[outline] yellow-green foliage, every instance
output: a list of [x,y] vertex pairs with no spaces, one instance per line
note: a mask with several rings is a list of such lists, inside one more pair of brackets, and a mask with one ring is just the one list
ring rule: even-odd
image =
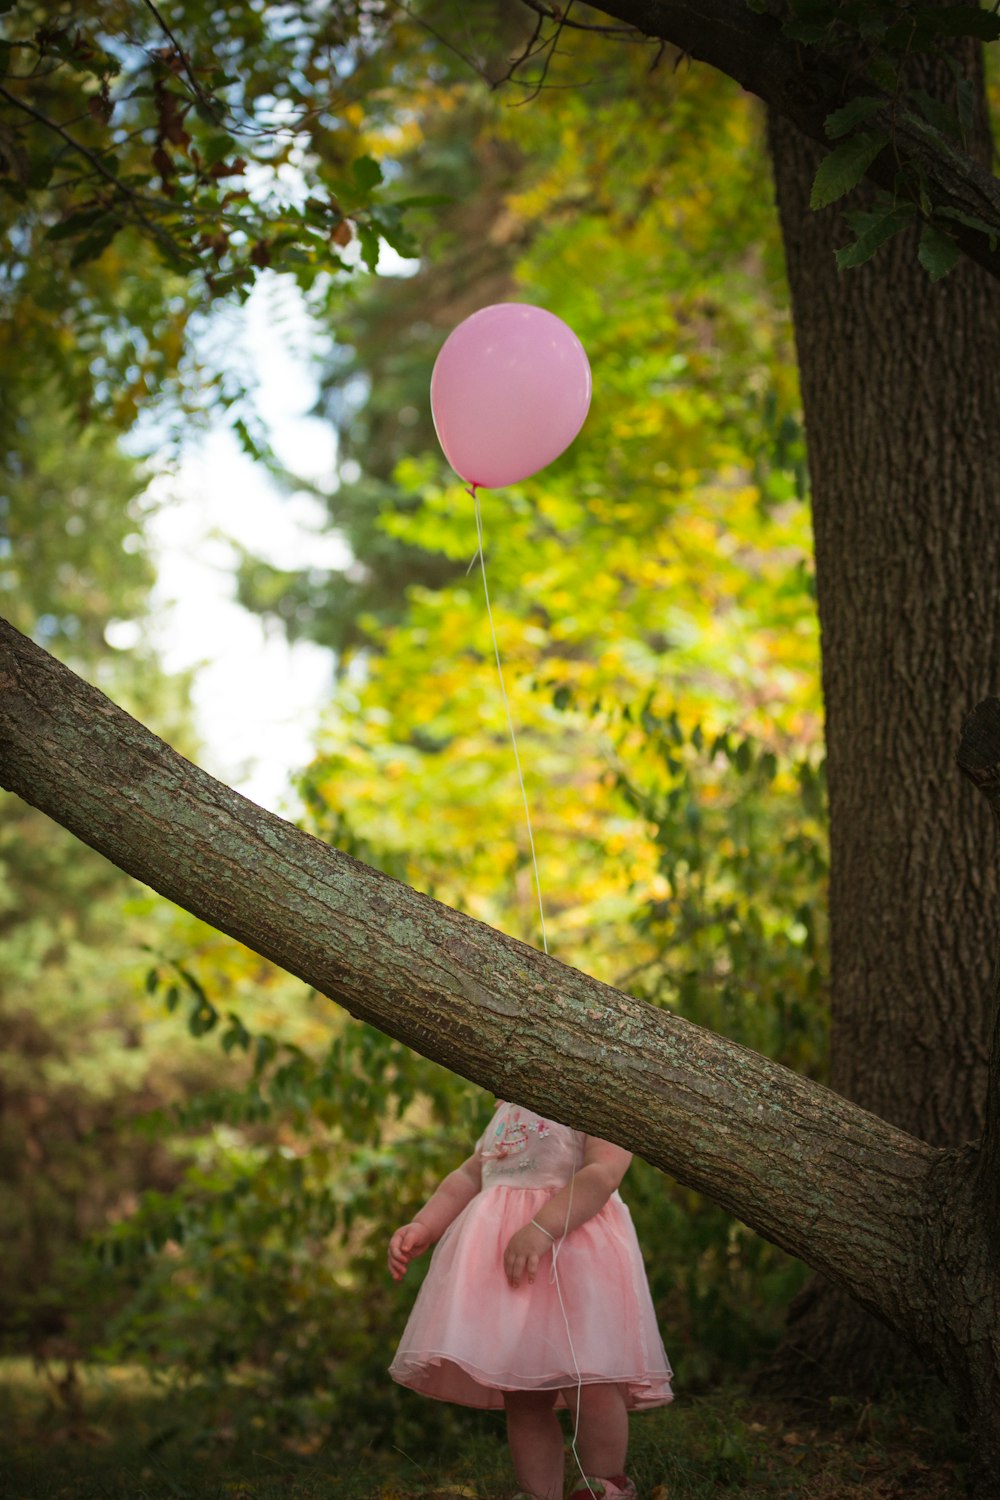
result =
[[[462,201],[443,217],[442,254],[410,280],[360,295],[336,331],[358,349],[353,376],[370,377],[366,411],[398,416],[392,460],[374,443],[359,481],[379,497],[353,536],[359,569],[377,580],[310,765],[300,779],[309,825],[323,836],[477,916],[537,943],[537,910],[521,806],[478,574],[473,506],[428,439],[426,381],[450,307],[470,310],[461,270],[489,245],[489,286],[551,307],[578,331],[594,364],[594,409],[572,451],[533,481],[482,498],[491,596],[535,829],[551,947],[555,955],[812,1073],[822,1073],[825,855],[818,652],[803,455],[787,304],[758,111],[736,88],[698,69],[648,69],[649,58],[583,43],[549,72],[552,85],[596,77],[592,88],[558,88],[520,109],[468,82],[403,78],[399,130],[383,95],[377,145],[397,152],[400,192],[425,169],[464,183]],[[107,1203],[87,1295],[113,1285],[112,1319],[77,1336],[111,1353],[133,1353],[192,1380],[249,1373],[269,1401],[332,1391],[369,1434],[406,1433],[410,1408],[382,1374],[412,1289],[392,1287],[384,1271],[384,1238],[474,1140],[488,1102],[468,1085],[302,994],[244,951],[152,906],[127,933],[152,951],[124,959],[148,1036],[184,1023],[204,1037],[202,1088],[150,1089],[150,1130],[173,1167],[138,1204]],[[668,1344],[688,1385],[750,1361],[774,1332],[796,1269],[723,1215],[636,1163],[627,1182]],[[385,298],[398,336],[367,367],[365,336]],[[336,581],[309,594],[316,635],[337,610]]]
[[[735,800],[726,758],[697,751],[729,730],[778,756],[758,818],[758,840],[786,826],[799,786],[790,761],[820,759],[818,650],[808,518],[787,306],[758,111],[735,87],[699,71],[649,75],[637,65],[599,90],[557,92],[541,107],[495,108],[481,129],[501,132],[525,162],[506,200],[511,238],[531,245],[513,264],[517,294],[557,311],[579,332],[592,360],[595,396],[590,418],[569,454],[533,480],[482,499],[494,616],[528,789],[553,952],[613,980],[651,958],[650,941],[635,930],[638,917],[675,896],[657,823],[622,792],[622,781],[649,788],[678,780],[651,725],[665,722],[703,768],[686,804],[715,822]],[[397,869],[444,899],[530,939],[539,938],[525,827],[478,572],[442,588],[410,587],[404,616],[346,676],[305,782],[311,805],[347,821],[361,843],[397,857]],[[396,501],[379,516],[384,534],[463,564],[477,553],[472,503],[433,452],[412,454],[395,469]],[[576,55],[566,68],[580,70],[597,59]]]

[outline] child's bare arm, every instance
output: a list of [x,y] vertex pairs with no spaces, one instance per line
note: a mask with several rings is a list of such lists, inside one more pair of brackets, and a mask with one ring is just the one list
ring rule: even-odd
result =
[[595,1137],[588,1137],[582,1165],[569,1184],[549,1200],[530,1222],[512,1236],[505,1250],[504,1265],[510,1285],[517,1286],[525,1272],[530,1283],[534,1279],[539,1261],[553,1243],[600,1211],[621,1182],[631,1160],[631,1152]]
[[425,1226],[430,1236],[430,1243],[436,1242],[444,1231],[480,1190],[482,1183],[480,1157],[474,1154],[468,1158],[456,1169],[444,1178],[430,1199],[417,1213],[414,1220]]
[[446,1229],[481,1189],[481,1163],[478,1155],[473,1155],[446,1177],[410,1223],[397,1229],[389,1243],[388,1260],[390,1272],[395,1280],[401,1279],[410,1260],[422,1253],[439,1239]]

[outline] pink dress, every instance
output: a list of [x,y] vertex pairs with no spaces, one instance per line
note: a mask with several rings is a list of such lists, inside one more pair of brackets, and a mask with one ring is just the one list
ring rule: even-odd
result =
[[659,1334],[639,1247],[628,1209],[616,1191],[598,1213],[568,1234],[559,1247],[554,1280],[551,1253],[543,1257],[534,1284],[511,1288],[503,1271],[503,1254],[509,1238],[533,1217],[582,1165],[586,1136],[513,1104],[501,1103],[475,1148],[482,1162],[482,1188],[440,1238],[389,1371],[396,1381],[428,1396],[472,1407],[501,1408],[504,1390],[563,1390],[583,1383],[620,1382],[630,1409],[650,1408],[672,1401],[669,1366]]

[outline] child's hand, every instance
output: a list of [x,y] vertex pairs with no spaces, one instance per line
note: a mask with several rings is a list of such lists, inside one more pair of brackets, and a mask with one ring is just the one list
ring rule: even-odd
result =
[[390,1273],[395,1281],[401,1280],[405,1273],[409,1261],[424,1252],[431,1244],[431,1236],[426,1227],[419,1221],[414,1221],[397,1229],[390,1241],[388,1249],[388,1265]]
[[541,1229],[529,1222],[514,1234],[508,1242],[504,1255],[504,1268],[510,1287],[519,1287],[522,1275],[526,1275],[529,1285],[534,1283],[541,1257],[551,1248],[552,1241]]

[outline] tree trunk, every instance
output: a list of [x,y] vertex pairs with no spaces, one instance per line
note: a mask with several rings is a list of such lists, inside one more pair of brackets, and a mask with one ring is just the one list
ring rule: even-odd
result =
[[[770,144],[791,289],[809,451],[825,702],[831,850],[831,1087],[935,1146],[960,1146],[982,1131],[986,1093],[990,1003],[990,960],[996,923],[997,869],[976,856],[988,839],[988,806],[954,775],[949,751],[968,705],[995,687],[1000,649],[1000,446],[994,441],[1000,400],[1000,286],[976,266],[961,262],[941,283],[931,283],[917,261],[916,231],[903,233],[866,266],[839,274],[832,249],[852,237],[838,210],[809,211],[809,189],[822,152],[784,119],[770,115]],[[776,1364],[777,1383],[791,1389],[867,1391],[912,1369],[912,1353],[835,1291],[812,1284],[792,1306],[788,1341]],[[941,79],[925,78],[927,87],[943,92]],[[989,153],[984,126],[978,150]]]
[[[984,1476],[1000,1464],[1000,1279],[994,1211],[997,1131],[992,1124],[981,1145],[948,1154],[763,1057],[621,993],[369,869],[258,807],[197,769],[5,622],[0,621],[0,784],[41,809],[125,870],[345,1005],[350,1012],[497,1093],[625,1146],[707,1195],[777,1244],[802,1258],[912,1340],[924,1358],[944,1370],[975,1422]],[[995,1496],[992,1479],[977,1488],[982,1500]]]

